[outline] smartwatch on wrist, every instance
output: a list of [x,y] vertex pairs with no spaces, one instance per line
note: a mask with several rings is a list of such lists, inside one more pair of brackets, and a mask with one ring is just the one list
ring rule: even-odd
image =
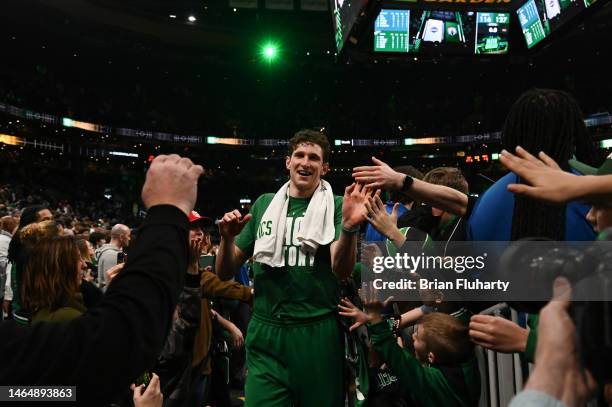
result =
[[403,181],[401,191],[407,191],[412,187],[414,180],[414,178],[409,175],[406,175]]

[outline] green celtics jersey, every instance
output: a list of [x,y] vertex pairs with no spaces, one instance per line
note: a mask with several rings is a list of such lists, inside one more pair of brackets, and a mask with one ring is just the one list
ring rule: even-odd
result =
[[[337,277],[332,273],[330,246],[321,246],[314,255],[301,252],[297,237],[299,228],[308,207],[309,199],[289,197],[288,209],[283,247],[285,260],[285,268],[274,268],[255,262],[253,266],[254,278],[254,288],[253,313],[263,317],[278,319],[300,320],[320,317],[337,311],[337,306],[339,299],[339,288]],[[237,237],[235,243],[248,257],[253,254],[255,240],[276,228],[262,223],[262,218],[274,196],[272,192],[259,197],[251,208],[252,218]],[[339,238],[341,231],[342,209],[342,198],[335,195],[335,211],[334,215],[335,231],[335,241]]]

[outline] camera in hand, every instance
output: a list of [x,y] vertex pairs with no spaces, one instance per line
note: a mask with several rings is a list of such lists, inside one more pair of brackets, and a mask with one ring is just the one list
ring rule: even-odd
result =
[[500,262],[502,273],[528,273],[527,277],[530,284],[522,289],[526,291],[540,289],[534,296],[538,301],[529,302],[523,301],[508,303],[516,310],[537,314],[547,302],[542,300],[542,286],[550,290],[544,294],[549,298],[553,297],[553,281],[560,276],[567,278],[572,288],[572,303],[569,311],[575,324],[578,339],[577,349],[582,366],[589,369],[599,383],[612,382],[612,302],[612,242],[612,227],[599,234],[598,241],[578,245],[573,242],[555,242],[549,241],[550,245],[545,251],[537,250],[537,246],[530,243],[544,239],[524,239],[513,243],[504,253]]

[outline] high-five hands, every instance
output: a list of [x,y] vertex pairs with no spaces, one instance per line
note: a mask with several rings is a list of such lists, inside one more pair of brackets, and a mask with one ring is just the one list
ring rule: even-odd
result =
[[395,203],[391,214],[387,213],[385,205],[380,198],[380,192],[378,192],[372,197],[368,197],[367,201],[365,205],[368,215],[368,221],[375,229],[386,237],[392,240],[399,231],[397,227],[398,210],[400,203]]
[[577,198],[575,191],[580,181],[579,176],[568,172],[563,171],[555,161],[543,152],[538,153],[538,159],[520,146],[516,148],[516,155],[504,150],[501,153],[500,160],[503,165],[529,184],[511,184],[507,187],[510,192],[532,198],[546,201],[552,203],[561,204]]
[[366,323],[370,321],[370,317],[364,312],[356,306],[349,300],[347,298],[343,298],[338,306],[339,310],[339,315],[355,319],[354,320],[354,323],[350,326],[349,331],[353,331]]
[[378,293],[372,281],[367,283],[363,283],[362,287],[359,291],[360,296],[365,309],[368,315],[369,320],[373,323],[377,323],[381,321],[382,317],[381,313],[384,308],[393,300],[393,296],[388,297],[388,298],[382,302],[378,296]]
[[405,176],[407,175],[394,171],[389,165],[373,156],[372,159],[374,166],[365,166],[355,167],[352,174],[355,181],[363,184],[368,188],[373,189],[398,190],[402,188]]
[[345,189],[345,193],[343,198],[342,213],[342,224],[345,229],[352,229],[358,227],[361,223],[367,219],[367,211],[365,205],[367,202],[368,198],[371,198],[373,194],[380,194],[380,191],[376,191],[367,187],[365,187],[358,183],[354,183]]

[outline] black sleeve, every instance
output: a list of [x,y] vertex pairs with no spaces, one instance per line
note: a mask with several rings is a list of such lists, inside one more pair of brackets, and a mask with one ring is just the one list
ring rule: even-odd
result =
[[431,210],[431,206],[427,205],[417,205],[415,204],[412,209],[403,214],[398,220],[397,224],[398,228],[407,227],[414,227],[423,231],[429,233],[436,228],[439,222],[439,217],[433,217]]
[[100,304],[103,298],[103,292],[97,287],[93,283],[83,280],[81,282],[80,290],[83,298],[83,302],[86,308],[92,308]]
[[470,217],[472,212],[479,198],[471,195],[468,195],[468,204],[467,206],[465,215],[462,217],[467,221]]
[[36,323],[30,326],[18,326],[13,321],[0,324],[0,385],[76,385],[77,404],[92,406],[107,404],[122,390],[127,389],[137,376],[153,366],[162,348],[171,323],[171,319],[187,267],[188,255],[188,219],[176,206],[160,205],[150,209],[138,238],[134,243],[124,270],[113,281],[99,306],[89,310],[80,317],[66,323]]

